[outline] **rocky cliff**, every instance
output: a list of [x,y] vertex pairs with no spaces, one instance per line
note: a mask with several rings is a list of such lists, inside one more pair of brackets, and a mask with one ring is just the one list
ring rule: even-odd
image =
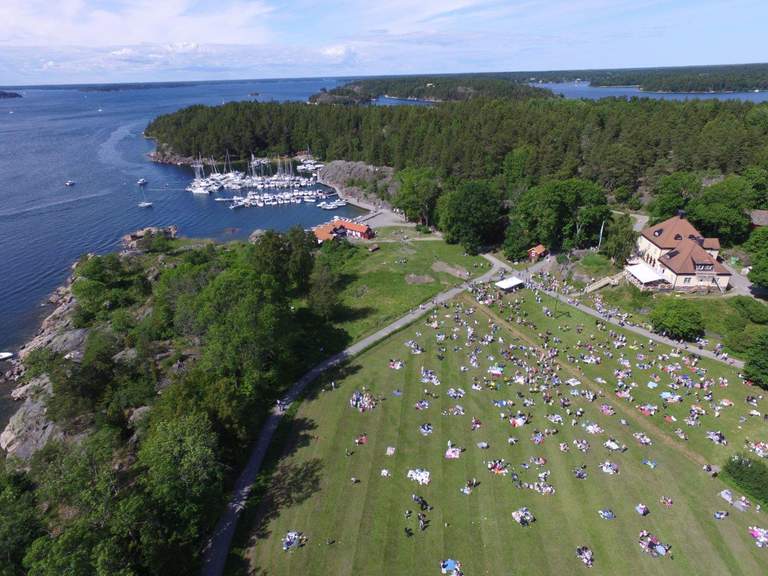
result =
[[336,189],[342,196],[353,199],[361,199],[368,203],[376,205],[383,203],[388,207],[397,192],[398,184],[394,177],[394,169],[389,167],[378,167],[359,162],[336,160],[328,163],[319,171],[318,178],[320,182]]

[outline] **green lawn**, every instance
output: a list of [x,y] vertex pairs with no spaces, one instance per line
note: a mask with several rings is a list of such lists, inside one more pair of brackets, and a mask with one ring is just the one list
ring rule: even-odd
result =
[[596,280],[605,276],[617,273],[620,269],[613,265],[610,260],[602,254],[591,253],[586,255],[575,264],[576,272],[590,277]]
[[605,287],[588,299],[601,298],[609,306],[616,307],[633,314],[635,321],[650,325],[650,313],[662,300],[672,298],[684,298],[692,302],[702,315],[706,333],[705,337],[711,342],[708,348],[712,349],[716,343],[723,343],[728,352],[737,357],[742,357],[756,332],[762,330],[761,326],[745,319],[733,305],[733,296],[705,295],[656,294],[641,291],[631,284],[623,284],[617,287]]
[[[455,325],[447,310],[440,310],[438,330],[421,321],[361,355],[335,379],[340,388],[308,397],[279,432],[282,450],[273,452],[275,469],[269,490],[248,511],[247,522],[233,551],[229,574],[356,574],[439,574],[439,560],[450,557],[462,560],[466,574],[574,574],[586,569],[574,555],[577,545],[590,545],[597,559],[591,574],[765,574],[766,552],[754,546],[746,527],[768,523],[753,511],[742,513],[732,509],[727,520],[714,521],[712,513],[729,507],[716,495],[725,485],[701,472],[703,462],[721,463],[748,438],[766,440],[765,427],[756,417],[738,422],[747,411],[744,398],[748,391],[730,368],[713,362],[701,362],[709,377],[727,376],[730,386],[714,388],[714,402],[726,398],[735,402],[715,419],[708,401],[699,402],[707,411],[699,428],[682,423],[693,397],[647,418],[634,405],[650,401],[661,406],[659,394],[670,380],[664,374],[656,391],[645,386],[653,371],[637,368],[637,349],[623,348],[634,368],[634,403],[613,395],[618,352],[599,366],[569,363],[561,353],[561,378],[579,377],[581,388],[604,392],[605,397],[592,402],[574,396],[572,408],[586,411],[580,422],[597,422],[606,432],[593,436],[571,423],[563,408],[545,405],[540,393],[530,393],[526,385],[502,383],[499,391],[470,389],[473,377],[483,378],[509,344],[540,344],[539,334],[549,329],[572,348],[578,342],[608,342],[605,334],[595,330],[595,320],[561,304],[558,318],[546,318],[530,292],[523,291],[521,309],[536,328],[521,328],[510,310],[478,308],[473,316],[465,316],[482,337],[493,319],[505,344],[477,345],[479,366],[462,373],[460,366],[469,366],[465,327],[458,327],[459,339],[446,341],[445,360],[437,359],[436,332],[451,333]],[[556,494],[547,496],[515,487],[511,478],[489,474],[484,461],[504,457],[525,482],[535,482],[537,473],[549,469]],[[637,543],[639,530],[647,529],[672,546],[673,559],[644,555]],[[532,413],[532,423],[516,430],[501,418],[493,400],[515,400],[516,408]],[[365,387],[383,398],[375,410],[361,414],[347,405],[353,391]],[[434,506],[427,531],[418,531],[411,494],[419,493]],[[305,547],[290,553],[283,552],[279,541],[288,530],[302,530],[309,539]],[[431,471],[432,483],[424,488],[406,479],[406,470],[418,467]],[[510,513],[527,505],[538,519],[525,529],[514,522]],[[438,388],[420,383],[420,367],[435,369],[442,383]],[[557,427],[560,432],[537,446],[530,440],[533,430]],[[727,447],[716,446],[704,438],[706,430],[722,430],[730,440]],[[610,453],[601,445],[610,435],[630,448],[623,454]],[[425,411],[414,409],[425,388],[440,395]],[[443,456],[448,440],[467,449],[458,460],[446,460]],[[606,476],[597,466],[607,459],[620,465],[620,475]],[[403,343],[413,338],[424,347],[423,355],[411,355]],[[469,497],[458,490],[473,476],[481,483]],[[513,351],[518,359],[535,365],[539,352]],[[654,441],[651,447],[641,447],[631,433],[643,431]],[[466,409],[464,416],[443,416],[440,412],[458,403]],[[592,448],[586,455],[574,449],[573,439],[588,439]],[[632,508],[641,501],[651,507],[650,515],[642,519]],[[460,386],[467,392],[464,398],[452,401],[446,390]],[[588,479],[576,480],[571,469],[586,463]],[[618,517],[610,522],[599,518],[599,508],[611,508]],[[387,367],[389,358],[404,359],[406,367],[398,372]],[[548,459],[544,467],[520,466],[534,456]],[[435,427],[432,436],[422,436],[417,428],[428,421]],[[354,447],[354,437],[364,432],[370,437],[367,446]],[[690,436],[688,441],[679,440],[670,432],[679,425]],[[566,419],[562,425],[551,424],[545,416],[559,413]],[[611,404],[617,414],[608,417],[600,411],[601,403]],[[659,503],[660,496],[671,496],[675,504],[667,509]],[[469,420],[479,417],[484,425],[472,433]],[[535,399],[535,406],[524,408],[520,396]],[[655,470],[641,463],[646,457],[658,461]],[[516,369],[508,360],[504,376],[512,377]],[[558,443],[568,442],[571,452],[561,454]],[[408,525],[417,533],[409,539],[403,532]],[[487,451],[475,446],[481,440],[491,444]],[[664,414],[678,418],[675,424],[664,422]],[[405,521],[404,510],[414,510],[414,518]],[[388,445],[396,448],[395,456],[385,456]],[[392,471],[389,479],[380,475],[382,467]],[[514,447],[506,442],[510,436],[520,439]],[[579,323],[586,327],[581,335],[574,330]],[[658,345],[654,354],[669,351]],[[664,364],[682,360],[672,356]]]
[[380,242],[378,251],[372,253],[367,251],[369,244],[359,244],[354,256],[346,262],[342,271],[344,282],[341,302],[349,310],[339,326],[354,341],[381,328],[419,304],[426,301],[449,288],[466,280],[460,277],[466,271],[472,278],[487,271],[490,265],[480,257],[465,255],[463,248],[457,245],[449,245],[442,241]]

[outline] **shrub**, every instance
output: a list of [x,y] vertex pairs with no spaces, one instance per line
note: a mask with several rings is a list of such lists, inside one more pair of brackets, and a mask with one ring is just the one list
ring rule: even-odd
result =
[[764,504],[768,504],[768,465],[761,461],[753,459],[745,454],[734,454],[724,466],[723,471],[727,478],[731,479],[740,489],[754,499],[759,501]]
[[765,352],[768,350],[768,330],[764,330],[755,338],[748,350],[746,355],[745,372],[746,377],[762,388],[768,389],[768,353]]
[[694,304],[685,300],[673,300],[669,299],[662,302],[652,311],[650,319],[655,331],[675,339],[694,340],[704,334],[704,323],[700,312]]
[[737,310],[744,319],[759,324],[764,324],[768,323],[768,305],[748,296],[736,296],[728,300],[728,303]]

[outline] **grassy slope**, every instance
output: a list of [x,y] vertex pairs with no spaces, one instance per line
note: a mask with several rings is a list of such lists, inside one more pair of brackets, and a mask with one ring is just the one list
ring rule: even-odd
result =
[[[608,287],[600,290],[598,294],[606,304],[612,307],[617,307],[633,314],[636,320],[645,324],[650,324],[649,316],[653,308],[665,299],[674,298],[684,298],[692,302],[701,314],[704,321],[706,336],[710,341],[709,349],[713,348],[716,343],[724,343],[728,352],[738,357],[743,357],[744,352],[728,346],[729,321],[739,322],[740,314],[729,302],[730,298],[717,295],[681,295],[655,294],[648,292],[642,292],[628,283],[617,287]],[[745,329],[750,330],[758,329],[759,325],[747,321]]]
[[[449,353],[442,364],[436,358],[433,331],[419,323],[357,358],[339,391],[323,393],[301,405],[294,432],[317,426],[279,464],[282,487],[299,478],[300,496],[283,502],[287,505],[260,510],[270,517],[254,526],[252,546],[247,552],[258,574],[438,574],[438,560],[451,556],[463,561],[467,574],[523,573],[528,574],[573,573],[583,568],[574,555],[575,546],[588,543],[596,554],[595,574],[726,574],[764,574],[765,552],[754,547],[745,527],[760,522],[752,511],[745,514],[734,511],[726,521],[716,522],[711,513],[727,506],[716,494],[724,485],[699,470],[703,461],[720,462],[747,437],[760,437],[756,418],[738,429],[738,416],[746,412],[743,401],[746,391],[727,367],[705,363],[713,375],[729,375],[731,387],[715,390],[715,400],[728,396],[737,406],[725,410],[718,420],[707,414],[701,428],[692,429],[679,422],[691,438],[687,443],[672,437],[660,414],[652,418],[643,417],[627,402],[614,397],[610,386],[606,392],[618,415],[610,417],[599,414],[599,402],[575,401],[587,411],[583,420],[595,420],[607,430],[603,436],[590,436],[579,427],[559,426],[561,433],[537,448],[528,440],[533,429],[550,426],[544,414],[564,411],[539,404],[533,409],[534,423],[516,431],[500,419],[490,400],[513,397],[519,386],[497,392],[469,390],[471,375],[485,375],[488,351],[497,355],[497,343],[481,353],[481,368],[462,375],[457,368],[466,361],[465,352]],[[523,480],[535,480],[536,470],[523,471],[519,464],[532,455],[547,457],[557,494],[549,497],[514,488],[510,479],[490,476],[482,461],[503,456],[515,466]],[[414,507],[409,495],[418,491],[435,506],[430,529],[407,540],[403,510]],[[426,412],[415,411],[412,404],[423,396],[418,367],[436,368],[443,383],[437,390],[441,396]],[[674,560],[654,559],[642,554],[636,542],[639,530],[647,528],[673,546]],[[570,317],[546,320],[528,292],[525,306],[539,330],[561,324],[594,326],[594,322],[571,310]],[[352,390],[366,386],[387,398],[373,413],[359,414],[346,405]],[[289,529],[303,530],[311,539],[306,547],[289,555],[280,549],[280,538]],[[458,384],[466,390],[464,417],[440,416],[440,410],[454,404],[444,392]],[[434,477],[430,487],[419,487],[405,478],[406,469],[419,466],[429,469]],[[513,523],[510,512],[526,504],[539,520],[526,530]],[[587,438],[593,447],[589,454],[558,452],[558,442]],[[636,370],[636,401],[658,401],[658,391],[645,388],[643,375]],[[730,441],[728,448],[716,447],[702,437],[708,429],[723,429]],[[468,448],[459,461],[447,461],[441,456],[449,439]],[[630,447],[625,454],[611,455],[600,445],[610,434]],[[584,366],[586,377],[601,376],[613,383],[611,361],[599,367]],[[402,342],[415,336],[427,348],[423,356],[410,356]],[[622,466],[619,476],[606,476],[596,466],[607,458]],[[482,484],[470,497],[458,493],[465,480],[476,476]],[[651,448],[640,447],[630,434],[641,428],[655,441]],[[575,480],[570,468],[586,463],[590,477],[585,481]],[[405,358],[407,368],[398,372],[387,369],[387,358]],[[611,522],[598,519],[597,508],[611,507],[619,517]],[[364,430],[371,436],[369,445],[354,449],[353,438]],[[416,429],[424,421],[435,425],[434,435],[423,438]],[[640,501],[651,507],[651,515],[641,519],[632,508]],[[475,414],[485,423],[481,431],[469,432],[469,420]],[[563,334],[566,343],[588,338],[589,329],[581,336],[572,331]],[[672,496],[676,504],[669,510],[658,504],[660,495]],[[640,463],[646,457],[657,459],[660,465],[654,471]],[[492,449],[482,452],[474,444],[485,439]],[[383,456],[388,445],[397,446],[396,457]],[[678,406],[668,411],[682,419],[686,408]],[[517,336],[535,340],[535,333],[523,329]],[[392,470],[392,479],[378,476],[382,467]],[[521,441],[512,448],[505,441],[511,434]],[[401,399],[390,395],[396,387],[406,392]],[[628,418],[630,427],[620,426],[618,417]],[[343,455],[346,447],[356,450],[352,458]],[[351,475],[362,479],[355,487],[349,483]],[[481,327],[487,323],[483,315],[476,314]],[[326,538],[336,539],[337,544],[326,545]]]
[[[352,259],[346,262],[343,271],[346,282],[342,295],[342,302],[349,310],[347,317],[339,325],[354,341],[381,328],[405,313],[412,307],[426,301],[463,280],[447,272],[437,272],[432,269],[434,262],[444,262],[453,267],[462,268],[475,276],[487,271],[490,265],[481,258],[466,255],[459,245],[449,245],[441,241],[414,241],[410,242],[379,242],[379,250],[372,253],[367,252],[368,244],[362,244]],[[434,280],[424,284],[409,284],[406,279],[411,274],[421,276],[429,276]]]

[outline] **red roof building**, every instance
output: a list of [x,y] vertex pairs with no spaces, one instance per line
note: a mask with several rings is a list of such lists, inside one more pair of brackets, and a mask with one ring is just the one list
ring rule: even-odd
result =
[[344,219],[336,219],[332,221],[318,226],[312,229],[319,243],[336,238],[347,238],[372,239],[375,235],[373,229],[367,225]]

